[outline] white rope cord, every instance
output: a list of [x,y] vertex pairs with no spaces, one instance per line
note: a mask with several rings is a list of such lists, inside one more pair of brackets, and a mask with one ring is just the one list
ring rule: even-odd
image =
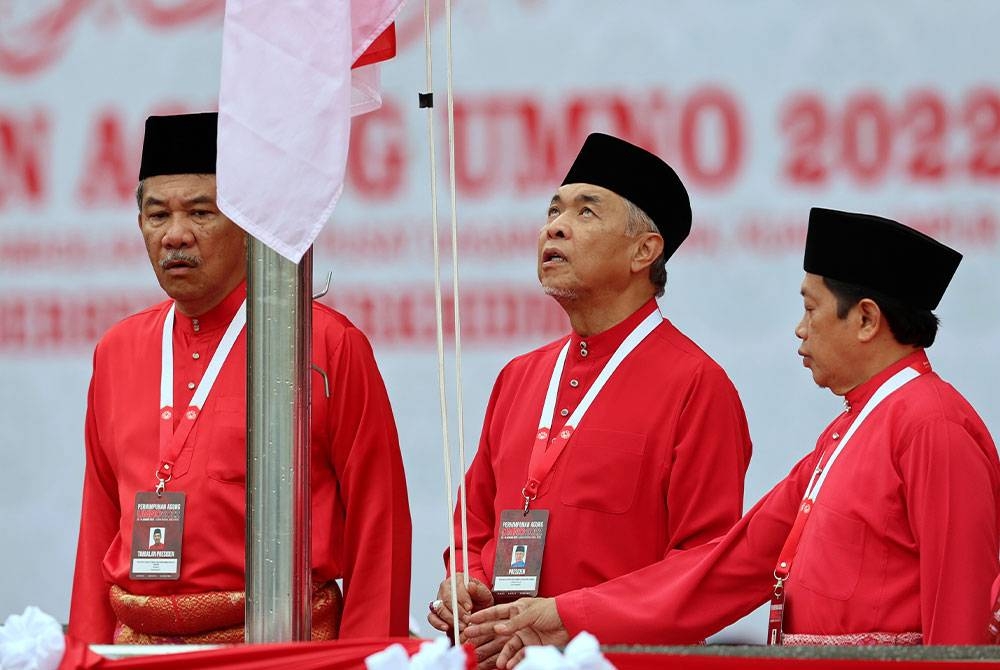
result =
[[[454,641],[456,646],[460,644],[455,554],[456,548],[451,511],[453,507],[451,491],[452,487],[451,456],[448,428],[445,380],[443,318],[440,272],[440,255],[439,250],[436,183],[436,165],[434,135],[434,109],[432,105],[427,108],[431,203],[431,215],[433,254],[439,392],[439,400],[442,430],[444,467],[449,545],[452,620]],[[432,94],[433,90],[431,37],[430,20],[430,0],[424,0],[424,15],[426,71],[426,93]]]
[[447,117],[449,160],[449,177],[451,216],[451,240],[453,287],[457,426],[460,475],[459,490],[462,548],[463,546],[463,573],[465,585],[469,584],[468,544],[467,513],[465,479],[466,466],[464,434],[464,411],[463,404],[461,331],[458,251],[458,227],[456,187],[454,115],[453,80],[452,59],[453,55],[452,36],[451,0],[445,0],[446,20],[446,59]]

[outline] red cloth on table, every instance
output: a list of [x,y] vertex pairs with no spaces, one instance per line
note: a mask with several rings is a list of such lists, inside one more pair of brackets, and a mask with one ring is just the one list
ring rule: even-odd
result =
[[[394,644],[401,644],[409,655],[416,653],[424,640],[408,638],[387,639],[377,638],[323,642],[237,645],[208,650],[162,655],[143,656],[110,660],[88,651],[84,642],[67,637],[67,651],[58,670],[173,670],[179,666],[187,670],[269,670],[273,668],[293,668],[297,670],[361,670],[365,668],[364,659]],[[467,649],[468,669],[475,669],[474,653],[471,660]]]
[[977,661],[963,660],[929,660],[917,659],[909,660],[813,658],[808,659],[741,656],[684,655],[640,653],[605,653],[606,658],[619,670],[655,670],[661,668],[665,670],[885,670],[889,667],[893,670],[966,670],[977,665]]
[[[930,371],[888,396],[859,428],[830,471],[806,525],[786,588],[785,632],[825,635],[872,632],[921,632],[925,644],[985,644],[989,587],[998,570],[1000,471],[996,448],[983,422],[965,399],[936,374]],[[847,394],[848,409],[834,420],[821,435],[815,448],[720,540],[600,586],[557,597],[558,612],[571,634],[586,629],[604,643],[685,643],[701,639],[753,610],[769,598],[776,560],[820,454],[829,449],[844,432],[880,384],[905,365],[931,366],[922,350],[904,358]]]
[[[135,492],[153,490],[153,472],[159,462],[158,440],[161,331],[169,300],[127,318],[112,328],[96,347],[86,421],[86,464],[81,525],[68,633],[89,643],[110,643],[115,622],[107,596],[112,582],[134,594],[194,593],[244,589],[245,514],[246,330],[239,336],[176,463],[168,490],[187,493],[181,572],[179,581],[129,580]],[[343,315],[313,302],[313,363],[326,372],[331,388],[328,400],[321,377],[312,378],[311,559],[314,584],[344,578],[344,606],[340,637],[378,637],[407,635],[411,529],[405,480],[391,408],[368,341]],[[199,382],[221,338],[247,291],[244,283],[210,312],[194,320],[177,312],[174,330],[174,406],[186,407],[193,393],[187,382]]]
[[[531,508],[550,510],[539,595],[549,596],[600,583],[658,561],[672,551],[697,546],[725,532],[741,515],[744,476],[750,459],[751,445],[743,407],[729,378],[713,360],[665,319],[620,365],[596,399],[542,485]],[[486,413],[479,448],[466,476],[470,575],[491,585],[500,511],[523,507],[522,491],[546,390],[564,338],[512,360],[498,375]],[[602,333],[584,339],[573,333],[558,392],[552,436],[566,423],[561,408],[571,414],[620,343],[657,305],[651,300],[623,322]],[[457,570],[462,570],[461,546],[456,556]],[[456,537],[461,537],[458,513],[456,509]],[[587,356],[581,355],[581,342],[586,342]]]

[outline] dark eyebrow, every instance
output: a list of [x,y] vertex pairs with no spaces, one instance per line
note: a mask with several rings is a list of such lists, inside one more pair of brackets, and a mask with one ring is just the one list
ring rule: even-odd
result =
[[557,193],[551,198],[550,202],[550,206],[558,204],[562,204],[562,200],[559,194]]

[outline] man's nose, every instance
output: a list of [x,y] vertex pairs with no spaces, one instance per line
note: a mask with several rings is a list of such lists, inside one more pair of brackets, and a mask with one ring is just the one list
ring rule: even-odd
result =
[[803,316],[796,326],[794,331],[797,338],[803,341],[806,337],[805,317]]
[[182,248],[186,246],[190,246],[194,240],[190,224],[185,215],[181,214],[174,214],[170,219],[163,234],[162,245],[168,248]]
[[566,215],[564,212],[550,220],[545,224],[545,233],[547,238],[554,239],[560,239],[568,237],[569,228],[567,224]]

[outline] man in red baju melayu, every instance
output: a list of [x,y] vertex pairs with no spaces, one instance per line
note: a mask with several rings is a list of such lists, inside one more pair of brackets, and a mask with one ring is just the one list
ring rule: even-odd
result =
[[[552,199],[538,241],[538,275],[543,288],[567,312],[573,330],[569,335],[512,360],[499,374],[488,404],[478,451],[466,477],[468,500],[468,545],[457,547],[456,569],[463,570],[462,552],[468,553],[470,584],[459,588],[462,616],[493,603],[497,587],[494,571],[502,512],[528,506],[550,513],[537,593],[548,597],[603,583],[659,561],[665,556],[703,544],[728,530],[741,516],[744,478],[752,450],[744,411],[735,388],[723,369],[661,314],[655,297],[664,294],[666,262],[690,232],[691,210],[686,190],[673,170],[655,155],[614,137],[593,133],[586,141],[564,181]],[[443,581],[428,618],[437,629],[449,630],[452,622],[449,580]],[[489,666],[503,640],[477,639],[479,660]],[[533,466],[542,453],[558,455],[547,469]],[[526,497],[526,479],[537,477],[537,488]],[[566,442],[558,437],[568,429],[573,433]],[[462,537],[456,511],[456,536]]]
[[[246,469],[246,334],[240,320],[246,295],[246,235],[215,206],[216,114],[151,117],[146,125],[139,193],[139,223],[157,279],[170,298],[114,325],[96,347],[86,422],[86,467],[80,532],[68,634],[90,643],[235,642],[243,641]],[[407,635],[411,529],[405,480],[392,411],[368,341],[344,316],[314,301],[312,320],[312,363],[330,380],[328,396],[320,379],[312,384],[311,432],[311,551],[314,637],[379,637]],[[165,551],[135,551],[132,539],[148,507],[139,508],[140,497],[154,496],[161,478],[164,496],[184,494],[182,536],[167,529]],[[179,552],[179,574],[171,574],[172,561]],[[186,427],[191,431],[178,443],[172,442]],[[343,578],[343,598],[334,580]],[[221,365],[210,383],[212,365]]]
[[803,361],[817,384],[845,398],[845,410],[823,431],[814,449],[721,539],[604,584],[546,599],[525,600],[471,617],[480,625],[492,629],[498,618],[514,617],[496,626],[500,634],[514,636],[498,660],[513,665],[527,644],[558,643],[581,630],[591,631],[604,643],[686,643],[706,636],[771,599],[769,642],[811,645],[931,644],[965,645],[986,643],[990,585],[997,572],[1000,537],[1000,465],[994,443],[978,414],[958,392],[934,372],[924,350],[933,343],[938,323],[933,314],[962,257],[957,252],[908,227],[884,218],[815,208],[810,215],[801,292],[806,312],[796,329]]

